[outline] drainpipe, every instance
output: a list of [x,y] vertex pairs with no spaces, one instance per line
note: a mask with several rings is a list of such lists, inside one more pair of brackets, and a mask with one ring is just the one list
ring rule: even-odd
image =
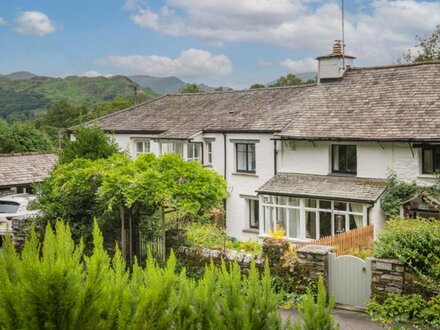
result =
[[[226,146],[227,140],[226,133],[223,132],[224,151],[224,178],[226,181],[227,173],[227,151]],[[224,226],[226,229],[226,223],[227,205],[227,198],[225,198],[223,203],[224,205]]]
[[368,207],[367,208],[367,226],[370,225],[370,211],[374,206],[374,204],[373,204]]
[[274,139],[274,175],[278,174],[277,173],[277,153],[278,155],[277,150],[277,141],[278,140]]

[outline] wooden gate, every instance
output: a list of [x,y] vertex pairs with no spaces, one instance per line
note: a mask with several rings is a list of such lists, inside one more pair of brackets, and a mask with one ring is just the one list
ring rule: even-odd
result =
[[365,261],[357,257],[350,255],[345,255],[337,257],[334,253],[328,253],[329,277],[329,291],[334,293],[336,303],[364,308],[371,295],[371,261],[367,260]]

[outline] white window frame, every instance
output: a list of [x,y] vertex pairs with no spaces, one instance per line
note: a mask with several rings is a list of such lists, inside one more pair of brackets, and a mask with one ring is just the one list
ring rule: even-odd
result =
[[179,142],[161,142],[160,145],[160,154],[162,155],[168,153],[174,153],[179,155],[183,157],[183,143]]
[[207,164],[211,165],[213,161],[213,153],[212,151],[213,143],[212,141],[208,141],[206,142],[207,158]]
[[[134,140],[134,153],[136,158],[142,154],[150,153],[151,151],[151,145],[150,140]],[[138,147],[139,145],[137,144],[141,144],[142,146],[142,150],[139,150]]]
[[[202,162],[202,143],[200,142],[189,142],[191,143],[187,143],[187,161],[197,161]],[[198,151],[198,155],[196,154]]]
[[[276,230],[277,209],[294,209],[299,210],[299,224],[298,237],[289,237],[289,220],[290,216],[289,211],[287,211],[286,218],[286,234],[285,238],[292,240],[309,240],[320,239],[320,212],[328,212],[331,216],[331,235],[335,236],[335,215],[343,215],[345,218],[345,230],[346,232],[350,231],[350,215],[358,216],[362,216],[362,226],[366,226],[366,204],[354,202],[336,200],[328,200],[316,198],[301,198],[293,196],[267,195],[260,195],[260,202],[261,205],[260,226],[263,230],[259,230],[263,235],[268,234],[266,227],[267,227],[266,222],[270,220],[266,218],[266,207],[270,208],[271,215],[274,220],[272,226],[272,230]],[[310,238],[306,237],[306,212],[315,212],[315,218],[316,238]],[[277,197],[290,197],[299,199],[299,205],[285,205],[277,203]],[[349,211],[349,205],[350,203],[362,205],[362,211],[359,212]],[[317,207],[306,207],[306,199],[317,200]],[[335,210],[335,204],[339,202],[346,203],[346,210]],[[320,201],[330,202],[330,208],[320,208]],[[268,197],[270,202],[265,202],[265,197]]]

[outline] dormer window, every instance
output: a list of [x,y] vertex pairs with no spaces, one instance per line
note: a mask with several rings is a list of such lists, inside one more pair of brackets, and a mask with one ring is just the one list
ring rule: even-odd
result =
[[356,145],[332,145],[332,172],[334,173],[357,174],[357,152]]
[[440,173],[440,145],[430,145],[428,146],[423,146],[422,149],[422,174],[429,174]]

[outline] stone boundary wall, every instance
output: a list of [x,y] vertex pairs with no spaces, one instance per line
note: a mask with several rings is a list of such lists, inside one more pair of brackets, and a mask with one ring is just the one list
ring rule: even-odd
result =
[[179,260],[183,261],[186,266],[191,268],[194,267],[202,267],[205,265],[209,265],[211,261],[216,265],[221,265],[222,261],[229,262],[236,261],[244,273],[250,268],[250,266],[253,259],[257,268],[263,269],[265,261],[262,256],[238,252],[238,251],[226,249],[227,250],[220,250],[197,247],[180,246],[174,250]]
[[328,289],[328,253],[332,252],[333,248],[329,246],[311,245],[307,245],[300,248],[296,251],[298,258],[298,262],[304,266],[308,275],[314,280],[318,280],[321,275],[324,280],[326,286]]
[[404,286],[404,265],[401,261],[394,259],[385,259],[371,258],[372,282],[372,295],[381,295],[391,293],[402,293]]

